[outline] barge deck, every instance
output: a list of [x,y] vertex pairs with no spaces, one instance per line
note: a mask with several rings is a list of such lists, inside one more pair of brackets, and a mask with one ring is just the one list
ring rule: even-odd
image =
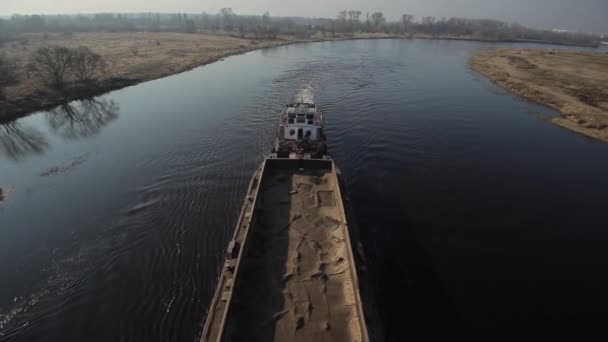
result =
[[262,164],[252,179],[233,239],[229,245],[225,262],[203,331],[202,341],[369,341],[359,290],[359,285],[351,241],[339,183],[339,172],[331,159],[304,160],[300,159],[282,159],[269,157]]

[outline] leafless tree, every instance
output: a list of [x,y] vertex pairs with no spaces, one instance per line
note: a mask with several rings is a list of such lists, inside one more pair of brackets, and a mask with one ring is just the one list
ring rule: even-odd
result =
[[403,30],[404,32],[408,32],[411,24],[413,22],[414,16],[409,14],[403,14],[402,17]]
[[359,22],[362,12],[358,10],[350,10],[349,12],[348,10],[349,20],[352,22]]
[[344,10],[339,12],[336,19],[337,29],[338,31],[345,32],[347,29],[348,11]]
[[55,47],[40,47],[34,55],[33,62],[34,69],[45,82],[50,85],[57,88],[62,88],[65,84],[66,78],[70,71],[70,69],[74,60],[74,50],[64,47],[55,46]]
[[424,16],[422,19],[422,24],[425,25],[433,25],[435,23],[436,19],[435,17],[431,16]]
[[232,8],[226,8],[228,7],[224,8],[220,8],[220,15],[222,18],[222,28],[226,30],[231,30],[232,28],[232,18],[234,15]]
[[362,12],[358,10],[349,10],[348,13],[350,26],[350,30],[351,32],[357,30],[360,24],[360,19]]
[[373,14],[372,12],[370,19],[373,26],[375,30],[379,30],[381,26],[385,24],[386,20],[383,13],[381,12],[374,12]]
[[73,66],[73,72],[79,81],[84,82],[91,81],[97,75],[102,72],[105,66],[105,62],[103,58],[98,54],[92,51],[86,46],[82,46],[74,51]]
[[366,17],[364,26],[364,30],[367,32],[369,32],[371,29],[371,24],[370,13],[368,12],[366,12]]
[[425,26],[425,29],[432,34],[436,33],[435,32],[435,27],[436,18],[432,16],[424,16],[422,19],[422,25]]
[[232,8],[222,8],[220,9],[220,13],[223,17],[227,18],[233,15],[234,14]]
[[0,56],[0,100],[5,98],[5,94],[4,92],[5,88],[16,83],[17,83],[18,79],[16,71],[15,62],[5,57]]
[[192,20],[188,19],[185,23],[185,29],[186,33],[196,33],[197,29],[195,22]]

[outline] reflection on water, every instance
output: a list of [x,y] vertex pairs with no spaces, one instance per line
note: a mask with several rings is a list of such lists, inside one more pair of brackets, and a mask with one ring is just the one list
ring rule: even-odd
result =
[[47,139],[43,133],[32,127],[22,125],[17,121],[13,121],[0,125],[0,155],[4,155],[8,158],[14,160],[19,160],[28,155],[35,154],[43,154],[49,146]]
[[118,117],[119,107],[116,101],[96,98],[79,101],[74,104],[64,104],[47,113],[47,120],[52,130],[61,136],[68,139],[76,139],[89,137],[98,133],[100,129]]
[[[50,127],[50,131],[65,139],[79,139],[93,136],[109,123],[119,117],[119,106],[115,101],[102,98],[94,98],[62,105],[46,113],[46,121]],[[0,158],[4,157],[17,162],[30,155],[44,154],[50,145],[48,137],[45,133],[32,125],[21,120],[0,124]]]

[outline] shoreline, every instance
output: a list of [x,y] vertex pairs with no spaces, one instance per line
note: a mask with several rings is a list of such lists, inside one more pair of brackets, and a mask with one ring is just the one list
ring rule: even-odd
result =
[[498,49],[479,53],[471,58],[470,65],[472,69],[504,89],[527,100],[556,110],[561,116],[542,119],[556,125],[608,144],[608,92],[603,85],[608,84],[608,55],[600,53],[564,51],[554,51],[515,49]]
[[[568,45],[558,43],[534,41],[513,41],[487,40],[470,37],[442,36],[434,37],[425,35],[365,34],[361,35],[299,39],[260,40],[255,42],[249,41],[250,45],[239,45],[236,49],[228,48],[212,56],[202,57],[193,61],[173,67],[155,74],[154,73],[135,76],[112,75],[106,78],[91,83],[71,85],[61,92],[44,88],[37,89],[27,96],[21,97],[14,100],[0,100],[0,124],[13,121],[39,111],[49,110],[66,103],[102,95],[142,83],[155,80],[189,71],[193,69],[214,63],[228,57],[244,54],[249,52],[288,45],[305,43],[376,39],[443,40],[471,41],[485,43],[531,43],[553,45]],[[220,36],[213,36],[216,38],[230,40],[236,38]],[[577,45],[583,47],[592,47],[590,46]]]
[[103,95],[121,89],[179,74],[220,61],[231,56],[239,55],[254,51],[283,46],[297,43],[320,42],[328,40],[300,40],[296,41],[282,40],[275,41],[264,41],[264,46],[253,46],[242,48],[236,51],[227,51],[206,59],[198,63],[186,64],[171,71],[148,77],[111,77],[86,84],[80,84],[69,86],[66,90],[59,92],[48,89],[38,91],[36,95],[37,101],[31,97],[18,99],[15,101],[0,101],[0,124],[10,122],[30,115],[40,111],[45,111],[70,102]]

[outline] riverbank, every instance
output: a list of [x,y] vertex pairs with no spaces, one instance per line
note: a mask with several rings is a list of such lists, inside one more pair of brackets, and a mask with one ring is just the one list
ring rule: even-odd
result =
[[[12,120],[38,110],[49,109],[66,102],[98,95],[114,90],[179,73],[214,62],[231,55],[239,54],[258,49],[305,41],[287,38],[272,40],[251,40],[218,35],[175,33],[115,33],[98,33],[78,33],[70,35],[54,34],[50,35],[34,34],[25,35],[18,41],[0,48],[0,54],[17,61],[18,84],[6,89],[6,100],[0,100],[0,121]],[[60,92],[47,87],[29,71],[31,56],[40,46],[64,46],[74,48],[81,46],[86,46],[103,57],[107,64],[102,76],[94,82],[86,84],[70,85]]]
[[[404,38],[404,36],[392,35],[379,33],[327,36],[316,35],[310,38],[300,38],[292,36],[280,36],[275,39],[244,39],[220,34],[155,32],[114,33],[108,32],[89,32],[69,34],[24,34],[19,40],[0,48],[0,55],[5,56],[17,62],[18,83],[6,89],[6,96],[4,100],[0,99],[0,122],[11,121],[36,111],[51,109],[66,102],[93,97],[115,90],[180,73],[215,62],[224,58],[260,49],[269,48],[298,43],[360,39],[377,39]],[[30,65],[34,51],[43,46],[63,46],[71,48],[86,46],[103,57],[107,64],[101,76],[93,82],[68,84],[63,90],[58,91],[48,87],[32,73]]]
[[515,49],[500,49],[491,51],[485,51],[473,57],[471,61],[472,68],[504,88],[529,100],[555,109],[560,112],[561,116],[547,119],[560,126],[604,142],[608,142],[608,87],[608,54],[564,51]]
[[[13,120],[36,111],[50,109],[63,103],[95,96],[129,86],[179,73],[214,62],[226,57],[255,50],[296,43],[361,39],[428,39],[497,42],[493,40],[480,40],[470,36],[408,34],[404,35],[378,33],[325,36],[318,34],[310,38],[299,38],[292,36],[281,36],[273,40],[261,40],[244,39],[223,35],[199,33],[142,32],[128,33],[90,32],[69,34],[27,34],[22,36],[20,40],[0,47],[0,54],[17,61],[17,71],[19,82],[15,85],[6,89],[6,100],[0,100],[0,122]],[[102,77],[94,82],[69,85],[60,92],[49,88],[32,74],[30,66],[32,55],[41,46],[64,46],[74,48],[81,46],[86,46],[103,57],[108,62]]]

